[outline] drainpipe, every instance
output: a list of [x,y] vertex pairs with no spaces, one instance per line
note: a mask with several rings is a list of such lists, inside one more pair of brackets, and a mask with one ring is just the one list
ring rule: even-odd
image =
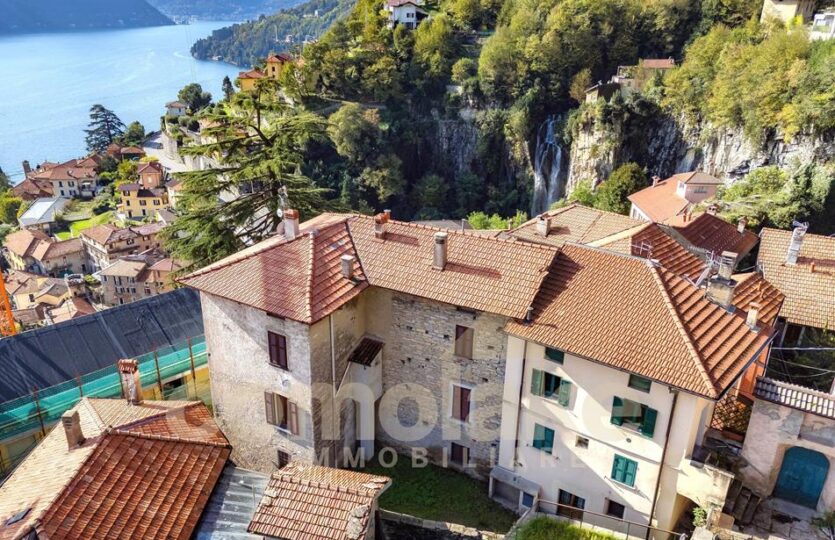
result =
[[336,435],[336,428],[337,424],[336,417],[336,377],[334,332],[333,317],[331,313],[328,317],[329,325],[329,334],[330,350],[332,373],[332,401],[331,405],[332,413],[331,433],[332,437],[332,453],[334,468],[336,465],[337,449],[335,445],[337,440]]
[[[676,409],[677,401],[679,394],[678,390],[671,390],[673,393],[673,399],[670,416],[666,430],[664,446],[662,452],[659,474],[654,492],[653,502],[649,516],[649,527],[652,527],[652,523],[655,516],[661,481],[665,464],[671,430]],[[651,528],[647,528],[646,539],[649,540],[651,532]]]
[[519,393],[519,399],[517,409],[516,427],[515,431],[514,452],[513,459],[514,471],[518,458],[519,434],[522,407],[522,399],[525,386],[524,378],[527,352],[528,341],[524,340],[522,363],[522,369]]

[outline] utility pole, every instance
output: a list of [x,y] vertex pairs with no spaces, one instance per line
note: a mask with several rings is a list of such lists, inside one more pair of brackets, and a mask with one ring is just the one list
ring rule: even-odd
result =
[[17,334],[17,328],[14,320],[10,302],[5,285],[5,279],[2,270],[0,270],[0,337],[12,336]]

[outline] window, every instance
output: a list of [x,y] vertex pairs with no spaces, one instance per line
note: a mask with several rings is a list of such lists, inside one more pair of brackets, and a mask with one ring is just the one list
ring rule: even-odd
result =
[[268,343],[270,364],[274,366],[279,367],[285,370],[289,370],[288,363],[287,354],[286,337],[282,335],[271,332],[268,332]]
[[611,500],[607,500],[606,510],[606,514],[610,516],[615,517],[619,519],[623,519],[625,512],[625,507],[624,505]]
[[589,439],[581,436],[577,436],[575,446],[579,448],[587,449],[589,445]]
[[571,390],[571,382],[562,379],[554,374],[535,369],[532,372],[531,394],[558,401],[561,406],[567,407],[569,405]]
[[543,451],[549,453],[553,451],[554,436],[555,434],[554,430],[535,423],[534,438],[532,445],[535,448]]
[[473,347],[474,329],[463,326],[456,325],[455,342],[455,355],[462,357],[471,359],[473,356]]
[[155,206],[159,206],[160,205],[160,201],[158,199],[154,199],[153,202],[153,203]]
[[450,462],[456,464],[460,466],[466,466],[469,462],[469,448],[466,447],[457,443],[451,443],[450,450]]
[[533,505],[534,501],[534,497],[532,494],[528,493],[523,493],[522,500],[522,506],[527,508],[531,508]]
[[282,469],[290,463],[291,459],[290,454],[282,450],[278,450],[277,455],[277,461],[276,465],[278,469]]
[[630,374],[629,379],[628,385],[629,387],[649,393],[651,386],[651,380],[634,374]]
[[456,419],[463,422],[468,422],[470,411],[470,401],[471,389],[453,384],[452,411],[452,418]]
[[612,471],[612,479],[627,486],[634,487],[638,463],[635,461],[625,457],[615,454]]
[[615,396],[613,400],[613,405],[611,423],[615,425],[622,426],[628,429],[634,430],[647,437],[653,438],[657,415],[657,411],[643,404]]
[[145,287],[144,289],[144,293],[146,296],[150,296],[151,294],[151,289],[149,287]]
[[269,392],[265,392],[266,421],[270,424],[289,431],[294,434],[299,434],[298,423],[298,416],[296,404],[288,400],[288,398],[279,394],[274,394]]
[[564,352],[560,350],[548,347],[545,350],[545,358],[560,364],[564,363]]
[[583,515],[582,509],[584,509],[585,503],[585,499],[584,499],[564,490],[559,490],[559,505],[557,510],[557,514],[572,519],[581,519]]

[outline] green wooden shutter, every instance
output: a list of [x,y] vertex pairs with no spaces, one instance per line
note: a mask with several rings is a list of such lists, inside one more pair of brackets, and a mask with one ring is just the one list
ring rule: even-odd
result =
[[622,481],[623,475],[625,468],[624,458],[618,455],[614,456],[612,471],[611,475],[612,479],[618,481]]
[[555,432],[552,430],[544,427],[545,443],[544,448],[550,453],[553,449]]
[[657,411],[646,406],[643,412],[643,421],[641,427],[641,433],[645,436],[652,438],[654,434],[654,432],[657,416]]
[[571,390],[571,381],[561,380],[560,383],[558,401],[561,406],[568,407],[569,405]]
[[564,352],[560,350],[546,347],[545,352],[545,357],[550,360],[562,364],[564,361]]
[[544,432],[545,428],[539,424],[535,424],[535,430],[533,444],[534,448],[541,448],[544,440]]
[[616,481],[632,487],[634,487],[637,469],[637,462],[619,455],[615,455],[614,458],[611,478]]
[[621,426],[623,423],[622,411],[623,409],[623,402],[620,397],[614,396],[613,401],[611,423],[615,425]]
[[625,469],[625,474],[623,482],[627,485],[634,487],[636,478],[637,466],[638,465],[636,461],[631,460],[624,458],[626,462]]
[[532,374],[531,393],[534,395],[541,396],[543,393],[543,375],[542,371],[534,369],[532,370]]

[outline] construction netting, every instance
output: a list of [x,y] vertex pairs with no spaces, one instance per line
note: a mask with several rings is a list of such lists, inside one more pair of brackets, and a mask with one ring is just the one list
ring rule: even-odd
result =
[[[39,430],[44,433],[59,420],[63,413],[74,406],[82,397],[117,398],[122,396],[122,386],[115,362],[113,366],[82,375],[49,388],[33,389],[32,394],[0,404],[0,441],[6,441],[23,434]],[[177,344],[152,351],[137,357],[143,391],[147,394],[152,391],[155,399],[199,399],[210,405],[210,392],[207,376],[197,376],[197,370],[207,364],[206,344],[203,336],[196,336]],[[7,469],[12,463],[2,463],[0,469]]]

